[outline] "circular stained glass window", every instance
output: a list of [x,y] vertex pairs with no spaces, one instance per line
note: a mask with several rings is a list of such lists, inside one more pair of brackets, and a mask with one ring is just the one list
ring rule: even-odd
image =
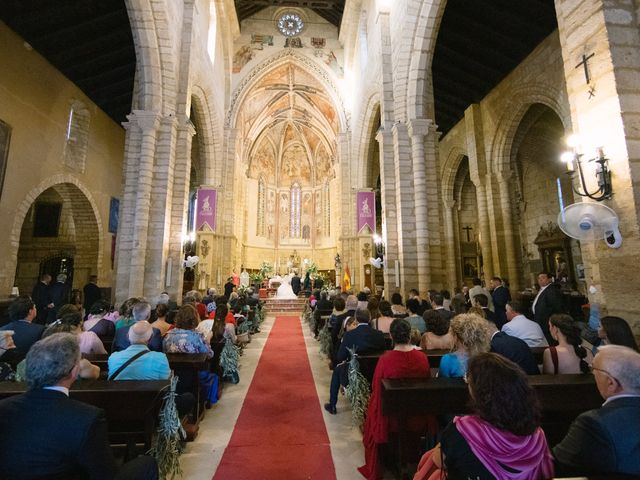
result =
[[302,31],[304,27],[304,23],[298,14],[291,13],[287,13],[278,18],[277,24],[279,31],[285,36],[289,37],[293,37],[299,35]]

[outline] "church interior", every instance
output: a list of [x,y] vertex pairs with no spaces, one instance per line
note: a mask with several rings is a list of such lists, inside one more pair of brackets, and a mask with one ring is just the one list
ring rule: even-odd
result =
[[[266,291],[268,276],[321,277],[328,288],[368,292],[390,302],[392,294],[451,292],[499,277],[514,298],[529,306],[537,300],[539,272],[549,272],[560,286],[570,315],[587,323],[584,304],[598,304],[601,314],[622,317],[640,337],[640,276],[636,270],[640,252],[640,2],[585,0],[138,0],[4,0],[0,5],[0,208],[1,231],[0,310],[4,313],[14,297],[30,293],[43,274],[64,275],[68,289],[81,291],[94,275],[105,299],[118,308],[127,298],[143,297],[153,304],[163,291],[179,305],[187,291],[225,290],[225,283],[241,274]],[[231,386],[201,422],[200,435],[182,454],[183,479],[248,478],[237,473],[250,452],[228,459],[224,449],[243,442],[238,430],[264,369],[262,359],[283,327],[276,306],[241,357],[241,383]],[[308,435],[315,438],[318,422],[317,459],[302,478],[360,478],[356,470],[365,460],[360,429],[354,428],[341,398],[337,415],[327,415],[319,404]],[[324,403],[332,379],[313,333],[304,325],[295,344],[308,352],[298,359],[289,344],[279,347],[304,364],[315,393],[304,401]],[[290,445],[288,460],[303,454]]]

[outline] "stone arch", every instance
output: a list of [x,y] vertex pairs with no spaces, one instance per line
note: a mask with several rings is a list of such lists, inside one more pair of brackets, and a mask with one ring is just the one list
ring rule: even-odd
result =
[[368,164],[371,153],[371,135],[377,133],[373,130],[375,127],[375,121],[379,111],[382,119],[382,105],[380,101],[380,95],[379,91],[375,91],[369,94],[360,120],[360,140],[358,144],[360,148],[356,155],[358,162],[356,170],[357,174],[357,179],[361,181],[369,178],[368,171],[370,167]]
[[239,113],[246,97],[261,80],[271,71],[287,63],[293,63],[313,76],[321,83],[332,100],[339,119],[340,131],[345,133],[349,128],[349,122],[342,97],[335,83],[335,74],[325,65],[311,58],[288,49],[280,52],[266,59],[249,72],[238,85],[232,95],[230,103],[225,120],[225,127],[232,128],[236,125]]
[[442,198],[445,203],[454,201],[454,193],[455,181],[459,167],[464,157],[469,155],[459,146],[453,146],[445,156],[446,159],[442,167],[442,179],[441,184]]
[[200,86],[194,85],[191,89],[191,108],[195,118],[196,130],[198,145],[200,151],[202,179],[202,183],[207,184],[211,184],[215,178],[220,178],[222,174],[222,162],[218,161],[220,156],[218,153],[221,142],[219,136],[215,135],[220,131],[220,127],[212,110],[208,97]]
[[489,158],[493,159],[488,169],[494,172],[509,172],[515,136],[522,119],[531,106],[535,104],[545,105],[557,114],[563,125],[566,132],[571,130],[571,118],[568,101],[565,94],[553,86],[537,84],[538,85],[522,85],[513,92],[508,103],[503,108],[504,113],[498,122],[495,134],[492,141]]
[[434,118],[433,95],[431,81],[431,66],[440,24],[447,2],[446,0],[435,0],[431,1],[424,1],[421,6],[413,40],[413,46],[410,56],[409,80],[407,87],[407,95],[406,99],[409,118]]
[[80,202],[87,202],[82,207],[84,217],[92,213],[95,224],[91,226],[97,228],[97,249],[95,263],[96,273],[100,273],[103,262],[104,234],[103,222],[96,202],[88,188],[83,185],[76,177],[68,174],[59,174],[48,178],[29,191],[16,210],[14,220],[9,238],[9,244],[8,259],[5,263],[7,275],[15,275],[18,259],[22,229],[29,210],[41,194],[52,188],[64,189],[69,192]]

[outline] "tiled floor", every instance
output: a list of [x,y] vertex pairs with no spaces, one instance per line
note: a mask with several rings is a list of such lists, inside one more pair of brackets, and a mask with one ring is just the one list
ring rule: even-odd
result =
[[[181,459],[183,478],[191,480],[211,480],[229,441],[243,402],[254,374],[264,345],[273,325],[274,317],[267,317],[261,328],[261,333],[252,337],[252,341],[245,349],[240,361],[240,383],[236,385],[225,384],[223,395],[219,403],[209,410],[200,426],[200,432],[196,441],[189,443]],[[346,399],[341,396],[337,406],[338,414],[334,416],[323,411],[325,421],[331,445],[332,454],[338,480],[351,480],[361,478],[355,469],[364,462],[361,432],[356,428],[351,427],[351,413]],[[318,408],[322,409],[322,405],[328,400],[330,374],[325,358],[319,354],[319,343],[314,340],[305,323],[303,329],[308,354],[318,394]]]

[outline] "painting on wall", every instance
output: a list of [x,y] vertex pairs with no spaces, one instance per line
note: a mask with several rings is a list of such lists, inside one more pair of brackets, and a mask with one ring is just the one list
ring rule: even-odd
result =
[[251,34],[251,44],[255,46],[256,49],[262,50],[264,45],[273,46],[273,35]]
[[109,216],[109,222],[108,231],[111,233],[116,234],[117,232],[119,220],[119,199],[112,197],[110,201]]
[[244,45],[234,54],[233,61],[233,73],[239,73],[246,64],[251,61],[254,55],[252,45]]
[[281,185],[287,185],[297,181],[304,185],[310,185],[311,181],[311,174],[308,159],[304,147],[301,145],[294,145],[287,148],[282,157],[281,174]]

